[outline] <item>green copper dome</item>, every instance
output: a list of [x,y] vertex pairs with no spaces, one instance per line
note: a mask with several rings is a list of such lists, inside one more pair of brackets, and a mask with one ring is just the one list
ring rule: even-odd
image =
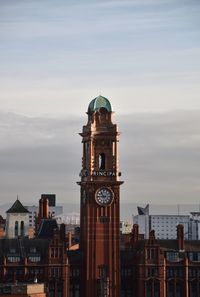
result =
[[99,96],[92,100],[89,105],[88,110],[88,112],[93,112],[97,111],[101,108],[105,108],[108,112],[112,112],[112,108],[110,103],[108,99],[100,95]]

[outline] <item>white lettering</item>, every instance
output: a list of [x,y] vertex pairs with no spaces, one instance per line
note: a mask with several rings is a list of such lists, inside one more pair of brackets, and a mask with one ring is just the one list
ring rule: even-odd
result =
[[102,176],[106,177],[107,176],[114,176],[112,177],[116,176],[116,172],[112,171],[93,171],[92,174],[92,176]]

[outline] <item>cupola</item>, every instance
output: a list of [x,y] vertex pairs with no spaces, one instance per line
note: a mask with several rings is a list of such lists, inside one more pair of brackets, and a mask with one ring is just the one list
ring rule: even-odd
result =
[[88,108],[88,113],[92,113],[98,111],[103,108],[107,110],[107,112],[112,112],[112,109],[111,104],[108,99],[100,95],[99,96],[92,100],[89,105]]

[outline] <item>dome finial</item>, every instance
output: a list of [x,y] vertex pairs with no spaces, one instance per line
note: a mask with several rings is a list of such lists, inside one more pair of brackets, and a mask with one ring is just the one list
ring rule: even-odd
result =
[[92,100],[89,105],[88,110],[88,112],[93,112],[98,111],[102,108],[105,108],[108,112],[112,112],[112,109],[111,104],[108,99],[104,97],[101,95],[99,95],[99,96]]

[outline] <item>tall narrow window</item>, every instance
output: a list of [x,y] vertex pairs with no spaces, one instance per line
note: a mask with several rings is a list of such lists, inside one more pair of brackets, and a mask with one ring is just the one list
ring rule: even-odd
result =
[[102,296],[107,297],[110,295],[109,292],[109,280],[107,279],[108,273],[108,267],[105,265],[101,265],[97,268],[99,268],[99,272],[98,287],[97,295],[98,297]]
[[18,235],[18,221],[15,221],[15,237],[19,236]]
[[106,154],[102,153],[100,154],[99,155],[99,169],[101,170],[105,170],[105,155]]
[[182,286],[181,283],[176,283],[176,297],[180,297],[183,296]]
[[20,228],[20,236],[24,236],[24,221],[21,221]]
[[115,156],[116,144],[115,142],[112,142],[112,156]]

